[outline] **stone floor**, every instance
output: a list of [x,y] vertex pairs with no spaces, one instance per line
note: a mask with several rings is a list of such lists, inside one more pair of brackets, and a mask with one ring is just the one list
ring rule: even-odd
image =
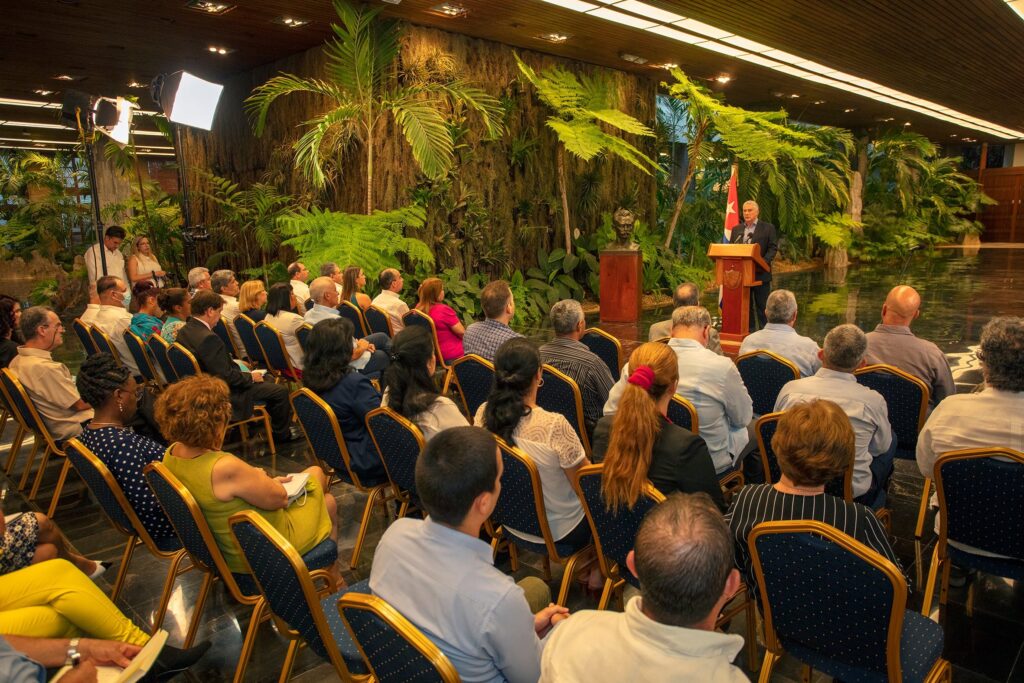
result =
[[[1024,681],[1024,593],[1010,580],[985,576],[977,580],[973,617],[965,613],[966,589],[952,590],[946,616],[946,657],[953,663],[956,682]],[[215,587],[204,613],[199,639],[212,639],[214,646],[195,668],[178,679],[192,681],[222,681],[231,680],[250,610],[233,602],[222,589]],[[72,473],[54,518],[77,548],[89,557],[119,562],[125,539],[113,530],[97,504],[86,493],[82,482]],[[899,460],[890,490],[896,550],[912,577],[917,571],[914,542],[914,525],[922,482],[915,463]],[[342,527],[338,546],[349,583],[368,577],[375,547],[384,527],[384,516],[375,514],[357,570],[347,570],[365,497],[347,485],[339,484],[334,487]],[[140,548],[136,553],[124,588],[118,599],[119,606],[140,625],[149,624],[168,565]],[[287,642],[267,623],[260,627],[256,648],[245,679],[249,681],[277,681]],[[282,447],[276,457],[271,456],[260,438],[247,443],[229,445],[229,449],[274,473],[293,472],[307,466],[305,443]],[[179,644],[188,625],[200,578],[190,571],[178,579],[163,626],[170,632],[170,642]],[[57,475],[57,466],[51,464],[36,502],[29,502],[16,489],[16,481],[11,481],[6,512],[44,508],[49,502]],[[309,650],[302,651],[295,665],[293,681],[335,680],[334,671]],[[773,681],[799,681],[799,664],[787,657],[777,666]],[[568,602],[572,610],[593,609],[597,605],[574,587]],[[539,558],[527,556],[516,577],[539,573]],[[8,423],[0,447],[0,462],[5,462],[14,428]],[[925,577],[935,536],[930,531],[925,533]],[[99,582],[108,593],[118,569],[116,565]],[[908,607],[919,610],[923,591],[916,587]],[[746,633],[742,615],[731,622],[730,631]],[[29,447],[27,443],[13,471],[20,475]],[[816,672],[814,681],[828,679]],[[926,529],[932,529],[930,516]]]

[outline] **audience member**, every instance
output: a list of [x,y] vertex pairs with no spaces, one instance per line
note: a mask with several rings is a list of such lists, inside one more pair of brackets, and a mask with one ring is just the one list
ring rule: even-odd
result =
[[152,491],[143,479],[143,469],[151,462],[160,460],[166,448],[156,440],[136,432],[132,426],[136,421],[139,387],[129,371],[108,354],[100,353],[87,358],[83,363],[76,378],[76,386],[84,401],[92,407],[95,414],[77,438],[106,465],[124,493],[128,502],[151,537],[157,541],[175,537],[175,532]]
[[11,361],[17,354],[17,347],[24,342],[19,326],[23,308],[18,300],[8,295],[0,295],[0,368],[8,367]]
[[895,443],[888,417],[887,403],[880,394],[858,383],[853,373],[858,367],[862,366],[867,343],[865,334],[853,324],[843,324],[832,329],[826,336],[822,353],[823,367],[812,376],[790,381],[782,388],[775,405],[775,411],[785,411],[797,404],[815,399],[826,399],[837,404],[848,415],[856,437],[856,452],[853,479],[853,493],[857,501],[876,508],[884,504],[888,482],[893,470]]
[[476,354],[492,362],[500,346],[509,339],[523,336],[509,328],[509,324],[515,312],[515,304],[513,295],[508,283],[502,279],[487,284],[481,292],[481,303],[486,319],[472,324],[466,328],[463,343],[465,354]]
[[128,348],[123,336],[123,332],[131,328],[133,316],[127,309],[131,299],[129,291],[124,281],[114,276],[103,276],[96,282],[96,290],[100,300],[100,309],[92,325],[106,334],[116,351],[121,362],[131,369],[136,376],[140,375],[135,359]]
[[548,314],[556,337],[541,347],[540,351],[543,363],[550,365],[565,374],[576,382],[582,395],[584,416],[588,432],[593,433],[594,426],[602,416],[602,410],[614,381],[607,365],[580,340],[586,328],[586,324],[582,307],[577,300],[567,299],[555,303]]
[[214,272],[211,276],[211,289],[221,297],[224,302],[224,306],[221,314],[231,338],[235,349],[245,349],[234,325],[234,321],[240,313],[240,304],[238,298],[240,287],[234,271],[223,269]]
[[304,318],[295,312],[299,303],[293,289],[287,283],[278,283],[271,286],[268,294],[265,323],[273,328],[280,334],[293,367],[302,372],[304,364],[304,352],[298,340],[297,331],[305,323]]
[[371,302],[370,297],[362,292],[362,288],[366,285],[366,277],[363,271],[360,267],[353,265],[346,267],[342,275],[343,285],[342,292],[340,296],[341,301],[347,301],[357,306],[362,310],[367,309]]
[[455,427],[437,434],[416,461],[416,488],[427,519],[399,518],[387,528],[374,554],[370,578],[371,591],[389,603],[433,641],[450,660],[463,681],[507,681],[511,683],[535,683],[539,678],[542,638],[555,624],[568,617],[568,609],[549,604],[550,592],[544,581],[529,576],[518,583],[494,567],[491,547],[479,537],[482,526],[491,516],[501,490],[502,462],[492,435],[477,427]]
[[770,521],[813,520],[828,524],[868,546],[900,567],[900,562],[889,542],[885,530],[871,510],[859,503],[847,501],[825,493],[825,484],[844,475],[854,459],[856,449],[854,429],[843,409],[832,400],[812,400],[792,406],[780,419],[771,444],[781,470],[781,479],[774,484],[749,485],[741,488],[727,517],[735,540],[736,561],[746,578],[747,586],[756,586],[748,548],[748,537],[757,524]]
[[[378,378],[388,365],[388,355],[390,351],[390,339],[385,333],[375,333],[363,338],[354,338],[350,359],[350,366],[371,378]],[[337,308],[340,298],[332,280],[325,276],[315,279],[311,286],[310,290],[314,304],[304,315],[305,322],[314,325],[323,320],[339,318],[341,314]]]
[[0,575],[7,575],[23,568],[57,558],[61,558],[70,562],[91,579],[96,579],[104,573],[112,563],[95,561],[84,557],[71,549],[65,536],[54,522],[44,514],[30,511],[12,515],[7,520],[0,508]]
[[451,427],[466,426],[470,423],[451,399],[438,393],[433,377],[436,370],[436,358],[431,337],[427,328],[411,326],[394,335],[391,353],[392,361],[384,375],[385,390],[381,403],[417,425],[428,442],[438,433]]
[[186,289],[180,288],[168,288],[160,291],[157,298],[158,304],[166,315],[159,335],[169,343],[174,343],[177,337],[177,333],[191,315],[191,300]]
[[773,291],[767,296],[766,313],[767,324],[763,328],[752,333],[744,338],[739,351],[740,355],[762,350],[772,352],[795,364],[801,376],[812,376],[821,366],[818,344],[812,339],[798,334],[795,329],[798,310],[796,298],[790,290],[778,289]]
[[920,314],[921,298],[916,290],[906,285],[900,285],[891,289],[882,308],[882,322],[871,332],[867,333],[867,358],[869,363],[882,363],[890,365],[921,379],[930,387],[930,404],[932,408],[945,398],[956,393],[956,388],[949,365],[943,352],[933,343],[915,336],[910,329],[912,323]]
[[[697,285],[691,282],[686,282],[677,286],[673,293],[673,310],[685,306],[700,306],[700,291]],[[649,330],[649,341],[655,341],[672,336],[672,322],[671,318],[652,324]],[[720,342],[720,336],[718,331],[713,325],[709,330],[709,339],[707,348],[719,355],[724,355]]]
[[114,224],[105,228],[102,246],[98,243],[89,247],[84,254],[84,258],[90,288],[94,288],[98,280],[105,275],[113,276],[127,282],[124,257],[120,247],[126,236],[126,231],[121,227]]
[[[466,330],[453,309],[443,302],[445,294],[442,281],[438,278],[427,278],[422,282],[418,292],[418,302],[414,308],[430,317],[434,322],[439,346],[442,357],[446,362],[454,360],[465,354],[463,340]],[[492,355],[488,360],[494,360]]]
[[159,289],[164,287],[167,275],[157,260],[148,236],[138,236],[132,240],[129,257],[127,261],[127,281],[132,287],[141,282],[148,282],[153,286]]
[[21,316],[20,326],[25,343],[17,349],[17,356],[10,362],[10,367],[32,400],[43,421],[55,439],[62,440],[78,435],[82,429],[82,424],[93,417],[93,411],[79,395],[70,372],[66,365],[52,359],[52,352],[63,343],[64,328],[58,316],[48,307],[34,306],[25,310]]
[[[221,450],[231,413],[228,387],[223,380],[203,374],[182,379],[168,386],[158,399],[156,413],[165,438],[171,444],[164,455],[163,463],[195,497],[231,572],[247,573],[247,566],[229,528],[228,517],[242,510],[254,510],[275,528],[300,554],[305,554],[327,538],[337,539],[336,500],[327,494],[328,480],[321,468],[313,466],[303,471],[309,475],[302,504],[290,504],[284,484],[291,480],[292,475],[270,477],[265,471]],[[337,583],[341,579],[335,564],[329,571]]]
[[85,310],[79,318],[84,323],[90,326],[94,323],[100,308],[100,302],[94,284],[89,288],[88,298],[88,302]]
[[343,289],[343,274],[341,269],[335,262],[327,262],[321,265],[320,272],[320,276],[330,278],[335,285],[336,291],[339,296],[339,302]]
[[275,440],[286,442],[296,438],[290,428],[292,414],[288,390],[285,386],[264,382],[262,376],[242,372],[239,367],[231,358],[221,339],[211,330],[220,317],[223,301],[216,293],[200,291],[191,302],[191,316],[186,323],[178,332],[177,341],[194,355],[202,370],[224,380],[230,389],[234,420],[244,419],[252,416],[254,403],[258,401],[264,403],[271,419]]
[[130,310],[132,314],[129,330],[146,343],[153,334],[160,335],[164,322],[160,317],[163,313],[158,303],[159,291],[149,280],[143,280],[133,286],[132,299]]
[[[580,439],[562,414],[547,411],[536,405],[536,396],[541,380],[541,364],[539,351],[531,341],[520,336],[502,343],[495,359],[495,385],[486,402],[478,408],[473,424],[482,426],[523,451],[534,461],[540,477],[547,519],[553,539],[578,549],[590,539],[590,530],[580,501],[571,484],[574,474],[589,462]],[[509,533],[530,542],[544,544],[542,538],[506,526]]]
[[678,386],[679,372],[676,354],[665,344],[649,342],[637,348],[630,356],[629,365],[632,369],[615,414],[601,418],[594,432],[593,449],[594,459],[605,463],[602,479],[603,498],[611,508],[634,507],[648,481],[665,496],[680,490],[687,493],[706,492],[724,512],[726,506],[710,454],[704,441],[687,429],[673,424],[667,418],[668,406]]
[[370,303],[382,310],[388,315],[390,321],[392,334],[396,334],[404,328],[403,316],[409,312],[409,306],[401,299],[400,294],[404,286],[404,281],[401,273],[396,268],[386,268],[379,274],[378,281],[381,291]]
[[309,287],[305,284],[309,276],[309,272],[305,265],[300,262],[294,262],[288,266],[287,271],[290,279],[289,283],[295,293],[299,305],[304,307],[306,302],[310,299]]
[[349,351],[352,347],[354,327],[348,319],[335,317],[318,322],[310,332],[307,341],[305,370],[303,376],[303,384],[325,401],[335,413],[350,459],[350,466],[365,484],[372,485],[386,480],[386,474],[380,457],[366,427],[366,414],[381,405],[381,396],[368,377],[354,370],[349,363]]
[[262,321],[267,314],[265,309],[267,301],[268,294],[264,284],[261,280],[251,280],[241,284],[238,300],[238,306],[240,314],[243,314],[250,318],[254,323]]
[[[705,308],[698,306],[677,308],[673,313],[672,337],[667,344],[677,355],[679,384],[675,392],[692,403],[698,415],[700,436],[705,442],[713,460],[716,472],[720,475],[737,467],[742,457],[748,453],[750,440],[748,426],[753,416],[751,399],[735,365],[729,358],[717,355],[706,348],[711,328],[711,316]],[[622,369],[619,381],[612,388],[604,408],[604,415],[614,415],[631,373],[628,362]]]
[[195,296],[198,291],[211,289],[211,276],[209,270],[204,267],[195,267],[190,270],[187,275],[188,286],[190,290],[191,296]]
[[629,600],[624,612],[585,610],[576,614],[552,634],[542,656],[540,682],[577,681],[618,683],[622,681],[716,683],[737,683],[749,680],[732,662],[744,645],[742,636],[718,632],[716,623],[719,613],[740,587],[740,577],[735,568],[729,530],[715,506],[703,495],[674,494],[647,514],[637,533],[634,548],[626,558],[627,567],[640,581],[642,594]]

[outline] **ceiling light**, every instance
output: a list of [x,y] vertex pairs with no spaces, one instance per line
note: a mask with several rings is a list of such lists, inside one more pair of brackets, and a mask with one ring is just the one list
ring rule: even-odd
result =
[[736,56],[737,58],[756,64],[770,68],[775,66],[778,63],[773,60],[769,59],[757,54],[750,53]]
[[801,95],[796,93],[794,93],[787,96],[791,99],[796,99],[801,97]]
[[953,133],[955,134],[950,134],[950,136],[948,137],[955,138],[957,137],[957,134]]
[[564,43],[572,37],[572,34],[553,32],[552,33],[542,34],[535,37],[556,44]]
[[220,45],[211,45],[206,49],[216,55],[228,55],[235,51],[234,49]]
[[29,100],[14,98],[10,98],[0,97],[0,105],[13,106],[32,108],[56,109],[60,109],[60,104],[33,100]]
[[542,0],[545,2],[568,9],[580,12],[586,12],[593,9],[596,9],[598,6],[592,3],[581,0]]
[[733,34],[715,27],[693,19],[687,19],[682,21],[676,22],[673,24],[701,35],[718,40]]
[[189,0],[185,5],[187,9],[198,11],[209,14],[218,15],[228,12],[235,8],[235,5],[207,0]]
[[816,100],[812,102],[815,105],[821,105],[827,103],[823,100]]
[[56,80],[67,81],[71,81],[80,80],[81,77],[78,77],[67,74],[57,74],[52,77]]
[[1020,16],[1020,18],[1024,19],[1024,1],[1020,0],[1006,0],[1008,5]]
[[740,36],[732,35],[721,38],[721,41],[752,52],[765,52],[772,49],[768,46],[763,44]]
[[856,111],[856,108],[852,107],[848,108],[845,108],[844,111],[846,113],[850,113]]
[[441,4],[430,7],[431,12],[451,18],[459,18],[468,14],[468,9],[461,5],[450,2],[446,2]]
[[28,142],[49,144],[50,145],[67,145],[72,146],[78,143],[75,141],[64,141],[40,139],[26,140],[21,138],[5,137],[0,137],[0,141],[6,141],[24,143]]
[[63,129],[66,127],[59,124],[16,121],[6,120],[0,122],[0,126],[37,128],[54,129]]
[[682,16],[650,5],[636,0],[622,0],[614,5],[616,8],[628,11],[632,13],[662,22],[670,23],[685,20],[686,18]]
[[908,121],[903,124],[905,126],[911,126],[912,124],[912,123]]
[[648,28],[646,30],[655,34],[681,42],[689,44],[699,45],[707,42],[707,38],[690,33],[665,26],[659,24]]
[[732,79],[731,75],[726,74],[722,74],[714,78],[714,80],[721,84],[725,84],[729,83]]
[[679,68],[679,64],[670,62],[658,64],[652,65],[656,68],[659,68],[667,70],[670,70]]
[[310,23],[309,20],[296,18],[289,16],[282,16],[273,20],[273,22],[290,28],[296,28],[304,26]]
[[138,81],[132,80],[127,83],[127,87],[130,88],[137,89],[146,88],[147,86],[146,84]]
[[778,49],[770,49],[763,52],[764,55],[773,59],[783,62],[795,65],[807,61],[803,58]]
[[654,26],[656,23],[648,19],[644,19],[603,7],[587,12],[588,15],[598,17],[621,24],[637,28],[645,29]]
[[700,44],[700,47],[721,54],[733,57],[739,57],[748,53],[747,52],[731,46],[711,41],[708,41]]
[[34,89],[33,92],[41,96],[47,96],[51,95],[56,92],[52,90],[42,89]]
[[647,59],[639,56],[628,53],[620,53],[619,57],[624,60],[635,64],[642,65],[647,63],[649,61]]

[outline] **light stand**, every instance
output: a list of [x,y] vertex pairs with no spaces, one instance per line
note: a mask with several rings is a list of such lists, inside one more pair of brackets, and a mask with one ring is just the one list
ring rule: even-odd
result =
[[71,123],[77,129],[86,152],[86,162],[90,188],[91,200],[97,247],[100,255],[101,272],[104,277],[108,274],[105,253],[96,176],[92,136],[94,123],[93,114],[92,98],[87,94],[73,90],[68,90],[65,95],[62,110],[62,117],[67,123]]

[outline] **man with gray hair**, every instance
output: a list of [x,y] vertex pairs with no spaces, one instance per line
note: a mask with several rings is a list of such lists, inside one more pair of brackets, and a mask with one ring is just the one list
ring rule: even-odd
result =
[[[320,276],[329,278],[335,286],[339,297],[343,290],[343,273],[339,266],[334,262],[327,262],[321,265],[320,272]],[[312,282],[309,287],[312,291]],[[313,298],[311,290],[310,298]]]
[[743,222],[731,227],[731,244],[755,244],[759,246],[761,259],[769,266],[766,271],[759,266],[755,266],[755,278],[763,283],[750,289],[750,303],[751,307],[750,326],[752,330],[766,325],[766,312],[767,298],[771,290],[772,264],[778,250],[778,239],[775,225],[759,219],[759,206],[756,201],[748,200],[742,206]]
[[372,300],[371,304],[387,313],[390,321],[392,334],[396,334],[404,328],[404,317],[410,310],[406,302],[401,299],[400,294],[404,286],[404,280],[400,271],[393,268],[386,268],[379,273],[378,282],[381,292]]
[[[693,282],[684,282],[676,287],[673,293],[673,310],[685,306],[699,306],[700,288]],[[670,317],[669,319],[652,324],[649,330],[649,341],[656,341],[672,335],[672,321]],[[724,355],[720,344],[719,331],[711,326],[709,342],[707,348],[719,355]]]
[[204,267],[195,267],[188,272],[187,277],[189,289],[192,297],[197,292],[204,289],[211,290],[211,280],[210,271]]
[[[750,442],[748,427],[753,417],[752,401],[740,375],[731,359],[716,354],[707,348],[711,327],[711,317],[706,308],[699,306],[685,306],[675,309],[672,318],[672,337],[667,344],[677,355],[679,378],[676,393],[692,403],[697,412],[700,435],[706,443],[717,473],[721,475],[739,466],[741,457],[750,452],[747,447]],[[604,415],[614,415],[631,372],[628,363],[621,370],[620,379],[612,388],[603,411]]]
[[228,269],[214,271],[210,278],[211,289],[220,296],[225,303],[220,316],[225,320],[234,348],[241,351],[245,348],[235,327],[234,322],[240,313],[239,309],[238,298],[240,287],[234,272]]
[[287,270],[290,280],[290,285],[295,295],[301,310],[305,310],[305,304],[310,298],[310,293],[309,288],[306,282],[309,276],[309,271],[303,263],[299,262],[294,262],[288,265]]
[[782,389],[775,404],[775,411],[783,411],[792,405],[817,399],[826,399],[839,405],[849,418],[855,434],[856,448],[852,486],[855,501],[876,509],[884,506],[889,479],[892,475],[896,443],[889,423],[887,405],[883,397],[877,392],[858,383],[853,372],[864,364],[867,342],[865,333],[854,324],[842,324],[832,329],[827,335],[820,356],[824,364],[814,375],[790,381]]
[[587,610],[577,612],[551,633],[541,658],[541,683],[561,681],[618,682],[629,680],[652,682],[700,681],[710,683],[738,683],[749,679],[732,662],[745,643],[740,635],[716,632],[715,624],[719,614],[740,585],[729,528],[711,499],[705,493],[693,494],[674,494],[648,512],[639,528],[632,551],[627,555],[626,566],[640,580],[640,595],[630,599],[623,612]]
[[580,341],[586,326],[582,305],[576,300],[568,299],[557,302],[551,309],[549,315],[555,335],[554,339],[540,347],[540,351],[543,363],[548,364],[567,375],[576,382],[582,395],[584,416],[588,433],[592,434],[595,425],[602,416],[602,410],[614,381],[609,369],[602,360]]
[[771,352],[788,360],[796,366],[802,376],[811,376],[822,366],[818,355],[820,350],[815,340],[798,334],[795,329],[798,309],[796,298],[791,291],[783,289],[775,290],[768,296],[766,310],[767,323],[764,328],[750,334],[744,338],[739,350],[740,355],[762,350]]

